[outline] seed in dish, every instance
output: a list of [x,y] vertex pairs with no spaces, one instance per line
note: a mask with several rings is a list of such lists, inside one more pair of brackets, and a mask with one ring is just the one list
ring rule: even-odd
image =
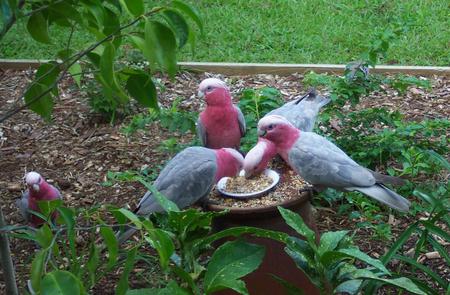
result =
[[263,174],[259,174],[261,175],[248,179],[243,176],[239,176],[227,179],[224,189],[227,193],[250,193],[257,192],[263,190],[272,184],[273,180],[269,177]]

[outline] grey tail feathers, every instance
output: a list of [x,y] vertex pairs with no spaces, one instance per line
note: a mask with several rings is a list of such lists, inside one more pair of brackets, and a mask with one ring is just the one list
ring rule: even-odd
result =
[[121,244],[130,238],[136,231],[136,229],[130,226],[125,226],[125,228],[123,232],[118,232],[116,233],[116,237],[118,241],[119,245]]
[[311,101],[315,101],[318,104],[319,108],[323,107],[331,101],[329,97],[327,97],[319,95],[318,94],[315,88],[310,88],[306,94],[296,100],[295,104],[299,104],[302,100],[306,99]]
[[369,187],[350,187],[345,189],[350,190],[355,190],[361,192],[386,205],[390,207],[398,210],[402,212],[407,212],[411,203],[406,199],[388,188],[381,184],[376,184]]
[[379,173],[368,169],[376,179],[377,183],[388,184],[399,186],[403,185],[407,182],[404,179],[397,177],[390,176]]

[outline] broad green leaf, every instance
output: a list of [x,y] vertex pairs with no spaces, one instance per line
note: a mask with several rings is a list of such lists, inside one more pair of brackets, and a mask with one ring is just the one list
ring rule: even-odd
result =
[[158,229],[154,229],[149,231],[148,232],[148,236],[145,236],[145,238],[149,243],[152,247],[156,249],[159,255],[161,267],[164,269],[167,269],[170,259],[170,258],[174,252],[175,247],[169,235],[165,231]]
[[90,282],[88,286],[89,288],[93,286],[95,284],[96,272],[100,262],[99,251],[98,247],[93,243],[91,243],[89,258],[86,264],[86,265],[88,272],[88,277]]
[[169,9],[167,9],[163,11],[163,15],[165,19],[171,28],[174,32],[178,42],[178,46],[179,48],[183,47],[186,43],[188,39],[189,33],[189,27],[183,16],[175,10]]
[[69,229],[74,227],[75,223],[75,215],[73,209],[68,208],[64,207],[59,207],[55,209],[59,212],[59,219],[62,221],[59,223],[63,224],[67,225],[67,226]]
[[414,190],[412,194],[427,202],[431,205],[433,206],[437,206],[436,205],[439,201],[431,195],[429,194],[424,193],[418,190]]
[[41,282],[41,295],[76,295],[87,294],[82,284],[78,278],[70,272],[61,270],[57,270],[49,273],[45,275]]
[[450,171],[450,164],[444,157],[432,150],[427,150],[428,155],[437,162],[444,168]]
[[120,2],[125,9],[130,15],[135,16],[139,16],[143,14],[144,12],[144,5],[143,0],[120,0]]
[[132,222],[133,222],[138,229],[140,229],[142,228],[142,224],[138,217],[132,212],[124,208],[120,208],[120,209],[116,210],[121,213],[126,217]]
[[304,253],[297,251],[293,250],[292,247],[285,247],[285,252],[292,258],[299,269],[302,270],[305,275],[309,278],[312,283],[319,286],[320,285],[320,281],[317,272],[316,273],[315,263],[310,263],[308,258],[306,257]]
[[108,251],[108,263],[106,267],[109,271],[113,268],[117,261],[119,251],[119,247],[117,239],[113,231],[110,227],[105,226],[100,228],[100,233],[102,236],[107,247]]
[[48,218],[52,212],[53,213],[59,206],[60,208],[63,203],[64,202],[60,199],[56,199],[58,200],[44,201],[38,201],[39,210],[40,209],[42,214]]
[[199,28],[202,34],[203,34],[203,23],[199,13],[196,8],[182,1],[175,0],[173,1],[172,2],[172,6],[177,9],[188,15],[197,25]]
[[[184,282],[188,284],[189,288],[192,290],[194,294],[201,294],[199,288],[196,283],[192,277],[190,273],[187,272],[182,268],[178,266],[179,264],[177,265],[172,265],[170,266],[172,271],[182,280],[184,280]],[[174,258],[173,260],[174,254],[171,258],[172,262],[174,260]],[[181,257],[180,260],[181,262]]]
[[50,247],[53,239],[53,234],[48,224],[45,224],[39,228],[36,232],[35,236],[37,241],[42,248],[45,249]]
[[172,78],[176,72],[176,40],[172,30],[165,25],[159,22],[147,19],[145,26],[145,42],[146,52],[151,54],[151,58],[150,63],[158,63],[162,69],[164,69]]
[[49,10],[54,14],[58,15],[60,19],[70,19],[78,23],[81,23],[82,21],[81,15],[79,13],[76,8],[78,6],[68,3],[68,1],[60,1],[49,6]]
[[352,274],[355,278],[376,280],[380,282],[402,288],[414,294],[424,295],[428,295],[424,292],[415,284],[408,278],[402,277],[394,279],[388,279],[379,277],[370,271],[365,269],[359,269]]
[[41,249],[36,255],[32,262],[31,269],[31,283],[33,290],[37,292],[40,288],[41,280],[43,273],[45,260],[47,255],[48,250],[46,249]]
[[169,212],[172,211],[179,212],[180,210],[176,204],[167,198],[154,188],[155,187],[143,179],[141,178],[137,180],[139,180],[140,184],[141,183],[151,192],[157,201],[158,201],[165,211]]
[[285,250],[291,257],[300,268],[309,274],[314,274],[316,268],[315,255],[314,251],[307,242],[301,239],[294,237],[288,237],[288,246]]
[[263,259],[265,251],[261,245],[250,244],[240,240],[229,242],[227,242],[217,249],[212,256],[208,264],[204,280],[204,289],[207,294],[227,288],[232,288],[236,291],[242,294],[247,294],[247,291],[243,282],[238,279],[254,271],[261,263]]
[[133,249],[127,251],[127,257],[121,277],[116,288],[116,295],[124,295],[128,289],[129,274],[134,266],[136,254],[137,252],[137,248],[133,248]]
[[160,289],[152,288],[139,289],[129,290],[127,291],[126,295],[191,295],[191,293],[186,290],[182,288],[174,281],[170,281],[166,286],[165,288],[158,288]]
[[103,53],[100,59],[100,70],[101,74],[106,84],[114,88],[114,83],[115,79],[114,74],[114,64],[115,50],[114,46],[110,43],[106,43]]
[[74,80],[78,86],[79,87],[81,87],[82,69],[81,65],[78,63],[74,63],[68,70],[68,71],[71,75]]
[[319,248],[318,249],[319,255],[321,255],[326,252],[335,250],[339,243],[348,233],[348,231],[344,230],[345,231],[327,232],[323,233],[320,238]]
[[334,293],[357,294],[358,294],[359,288],[361,287],[362,281],[363,280],[359,280],[355,279],[353,280],[349,280],[344,282],[339,285],[334,289]]
[[40,11],[33,14],[29,17],[27,24],[27,29],[33,39],[39,42],[44,43],[50,44],[51,42],[48,31],[48,24],[47,20],[44,16],[43,12]]
[[291,227],[298,233],[306,238],[311,247],[314,249],[316,248],[315,243],[315,235],[314,231],[310,229],[299,215],[287,209],[281,208],[283,207],[278,206],[278,209],[286,223]]
[[50,63],[45,63],[39,66],[39,67],[36,73],[35,80],[37,82],[42,85],[44,85],[48,88],[53,86],[52,92],[54,96],[58,96],[58,89],[56,83],[55,83],[59,75],[60,71],[60,66],[55,62],[48,62]]
[[366,263],[375,267],[380,270],[386,274],[390,274],[390,273],[382,263],[380,260],[372,258],[365,253],[356,248],[350,248],[348,249],[339,249],[338,252],[342,253],[349,256],[360,260]]
[[130,75],[128,79],[125,87],[132,97],[136,99],[141,105],[151,108],[158,109],[157,94],[156,88],[152,80],[151,76],[143,73],[139,73],[141,74],[136,74]]
[[[50,93],[43,94],[49,89],[46,86],[38,83],[34,83],[24,94],[25,102],[29,104],[29,108],[40,116],[47,121],[50,121],[54,103]],[[39,100],[37,98],[40,96]]]
[[[115,33],[120,27],[120,23],[119,16],[110,9],[108,7],[104,6],[104,15],[103,32],[105,35],[109,35]],[[121,39],[118,37],[114,37],[116,38],[112,39],[112,43],[116,45],[116,49],[118,47],[117,46],[116,42],[113,42],[117,39]]]

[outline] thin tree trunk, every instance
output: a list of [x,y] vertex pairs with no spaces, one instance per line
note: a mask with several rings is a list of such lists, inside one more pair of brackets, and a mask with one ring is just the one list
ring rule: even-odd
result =
[[[0,233],[0,262],[3,269],[4,277],[6,288],[6,294],[15,295],[19,295],[18,291],[15,278],[15,272],[11,256],[8,237],[7,233]],[[4,227],[5,223],[1,206],[0,209],[0,228]]]

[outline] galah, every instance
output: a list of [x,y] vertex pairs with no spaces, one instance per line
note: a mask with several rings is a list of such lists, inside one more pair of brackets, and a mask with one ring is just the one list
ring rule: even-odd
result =
[[[321,108],[331,101],[328,97],[321,96],[312,88],[304,95],[291,101],[276,109],[268,113],[265,117],[273,115],[278,115],[283,117],[289,121],[295,127],[303,131],[312,131],[314,127],[316,119]],[[260,138],[257,144],[247,154],[244,161],[244,165],[245,175],[247,178],[262,172],[267,166],[269,162],[276,154],[276,149],[270,141]]]
[[345,191],[358,191],[371,197],[391,207],[404,212],[408,211],[410,204],[408,200],[386,187],[383,183],[397,183],[401,181],[400,179],[380,174],[359,165],[347,155],[342,150],[322,136],[312,132],[303,132],[296,128],[284,118],[280,116],[269,116],[261,119],[258,123],[258,135],[270,141],[276,146],[277,152],[296,172],[308,182],[313,185],[316,190],[320,190],[329,187]]
[[[229,176],[229,177],[236,176],[242,168],[244,157],[237,151],[230,148],[212,149],[201,147],[188,147],[179,153],[167,163],[153,184],[154,188],[180,208],[185,208],[199,201],[204,201],[209,194],[213,187],[222,177]],[[164,211],[157,199],[154,196],[152,192],[148,191],[141,199],[134,213],[141,216],[147,216],[154,212],[160,212]],[[133,228],[125,230],[119,237],[120,243],[128,239],[135,231]]]
[[217,149],[225,147],[239,149],[240,145],[240,139],[245,135],[246,127],[244,116],[240,109],[232,103],[230,92],[225,82],[215,78],[208,78],[201,82],[198,89],[198,95],[206,100],[206,108],[201,112],[197,121],[197,133],[203,146],[208,148]]
[[[46,182],[44,178],[40,174],[36,172],[30,172],[25,175],[25,181],[28,188],[19,200],[16,201],[16,204],[25,220],[35,227],[42,225],[45,221],[39,217],[30,213],[30,210],[40,212],[40,209],[38,205],[38,201],[49,201],[58,199],[62,199],[62,196],[58,189],[52,185]],[[56,217],[55,213],[52,218]]]

